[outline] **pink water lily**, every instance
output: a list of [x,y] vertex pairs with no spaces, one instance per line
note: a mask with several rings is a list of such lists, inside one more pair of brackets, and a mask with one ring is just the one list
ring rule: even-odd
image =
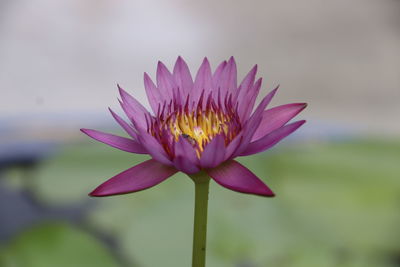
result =
[[118,123],[128,134],[128,138],[88,129],[80,129],[87,135],[103,143],[124,151],[140,154],[149,154],[152,158],[113,177],[96,188],[90,196],[105,196],[129,193],[147,189],[160,183],[179,171],[190,175],[205,171],[215,182],[226,188],[240,192],[271,197],[275,195],[268,186],[248,169],[235,160],[236,157],[250,155],[262,152],[270,148],[304,124],[304,120],[288,123],[296,115],[306,107],[306,103],[293,103],[266,109],[276,92],[277,88],[265,96],[257,107],[253,110],[263,79],[256,80],[257,65],[252,68],[239,85],[237,83],[237,70],[235,61],[232,56],[228,62],[224,61],[212,73],[209,61],[205,57],[193,81],[187,63],[179,56],[171,73],[162,62],[158,63],[155,85],[148,75],[144,73],[144,84],[152,112],[150,112],[118,85],[121,98],[120,104],[128,119],[128,123],[110,109],[111,114]]

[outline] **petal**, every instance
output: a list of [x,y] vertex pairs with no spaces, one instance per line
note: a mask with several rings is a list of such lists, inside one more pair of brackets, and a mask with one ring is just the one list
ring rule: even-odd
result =
[[239,155],[246,149],[250,142],[253,135],[261,121],[262,117],[262,113],[267,105],[269,104],[276,92],[279,87],[276,87],[276,88],[266,95],[257,108],[246,123],[242,131],[243,139],[240,145],[237,149],[233,155],[233,157]]
[[162,98],[158,89],[153,82],[147,73],[144,73],[144,84],[149,103],[155,115],[156,114],[157,114],[160,102],[161,103]]
[[199,161],[196,152],[192,145],[184,138],[180,137],[177,142],[175,142],[174,146],[175,154],[173,162],[175,167],[183,172],[190,174],[198,172],[201,169],[198,167]]
[[118,123],[131,137],[137,140],[137,134],[133,128],[127,123],[118,115],[110,108],[109,109],[110,112],[114,118]]
[[173,91],[176,86],[174,79],[172,75],[164,64],[160,61],[158,63],[156,77],[157,82],[157,86],[163,99],[169,102],[173,97],[174,96]]
[[171,167],[166,166],[152,159],[135,166],[111,178],[99,186],[93,191],[89,195],[98,197],[114,195],[123,194],[140,191],[154,186],[160,183],[171,176],[177,172],[177,170]]
[[133,153],[142,154],[147,154],[147,150],[140,144],[134,140],[114,135],[94,130],[88,129],[81,129],[81,131],[90,137],[96,140],[121,150]]
[[154,159],[166,165],[172,165],[172,163],[161,144],[151,135],[146,132],[146,131],[142,129],[138,129],[139,133],[138,137],[140,142],[145,148],[152,157]]
[[119,91],[122,99],[121,106],[125,112],[127,116],[135,125],[136,126],[144,128],[146,124],[146,115],[149,114],[145,107],[142,106],[139,101],[138,101],[118,85]]
[[284,125],[304,109],[308,105],[305,103],[291,103],[293,104],[288,104],[275,107],[264,111],[262,117],[261,123],[255,132],[252,138],[252,141],[258,140],[267,134],[283,126]]
[[178,140],[174,145],[175,152],[175,156],[183,156],[185,157],[192,162],[196,164],[200,163],[199,162],[195,148],[192,145],[187,139],[181,136]]
[[234,59],[234,57],[231,57],[228,62],[221,75],[219,86],[221,91],[221,95],[224,96],[229,92],[233,92],[237,90],[237,70],[236,63]]
[[248,91],[252,89],[255,79],[257,71],[258,66],[256,64],[249,72],[242,81],[239,87],[237,92],[236,99],[240,99],[241,100],[246,96]]
[[225,157],[224,155],[224,160],[226,160],[231,159],[235,152],[241,144],[243,140],[243,134],[239,134],[230,142],[226,148]]
[[212,139],[210,143],[208,143],[201,154],[200,163],[203,168],[212,168],[219,165],[224,159],[225,153],[225,141],[223,136],[221,135],[217,135]]
[[251,142],[244,151],[239,154],[240,156],[244,156],[253,154],[261,152],[266,150],[270,148],[276,144],[281,140],[296,130],[307,121],[303,120],[302,121],[298,121],[287,125],[280,128],[270,133],[258,140],[254,142]]
[[185,61],[179,56],[175,64],[173,72],[173,75],[175,79],[175,82],[180,89],[180,91],[182,94],[182,99],[186,99],[187,94],[192,90],[193,84],[193,80],[191,76],[190,71]]
[[200,168],[191,162],[186,158],[183,156],[175,156],[173,160],[174,166],[181,171],[188,174],[193,174],[198,172],[199,170],[200,172]]
[[200,97],[204,90],[204,95],[207,97],[210,92],[211,92],[213,87],[212,84],[212,77],[210,64],[207,58],[204,58],[204,59],[196,75],[196,76],[192,92],[192,100],[194,100],[196,105]]
[[243,193],[252,194],[270,197],[274,196],[274,194],[268,186],[267,186],[256,176],[248,169],[239,163],[233,160],[231,160],[215,168],[211,169],[207,169],[206,171],[216,182],[222,186],[231,190]]
[[221,80],[221,76],[227,64],[226,60],[220,63],[220,64],[216,69],[213,75],[212,80],[213,78],[213,83],[215,88],[218,89]]
[[243,100],[239,103],[239,107],[238,111],[241,121],[246,121],[249,117],[254,107],[255,102],[260,90],[262,82],[262,78],[261,78],[257,80],[257,81],[251,88],[243,98],[238,98]]

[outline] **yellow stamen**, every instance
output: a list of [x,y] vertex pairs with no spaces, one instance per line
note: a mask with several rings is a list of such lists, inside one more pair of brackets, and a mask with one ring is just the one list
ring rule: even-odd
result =
[[178,112],[175,116],[171,117],[165,121],[174,137],[175,137],[175,141],[178,141],[180,136],[188,139],[192,144],[197,145],[198,150],[198,156],[204,150],[204,146],[209,142],[218,134],[223,133],[227,136],[229,128],[228,124],[230,121],[230,117],[226,115],[221,111],[216,112],[207,110],[209,111],[204,111],[187,113],[183,112]]

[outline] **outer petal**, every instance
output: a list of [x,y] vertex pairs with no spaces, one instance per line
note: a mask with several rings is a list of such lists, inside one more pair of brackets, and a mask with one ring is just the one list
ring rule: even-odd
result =
[[102,184],[89,194],[92,196],[96,196],[97,197],[114,195],[123,194],[140,191],[154,186],[160,183],[177,172],[177,170],[171,167],[166,166],[152,159],[135,166],[113,177]]
[[174,156],[173,162],[175,167],[183,172],[188,174],[192,174],[196,173],[200,170],[199,167],[194,164],[188,160],[183,156],[176,156],[175,158]]
[[238,103],[240,104],[239,114],[241,121],[246,121],[249,117],[253,109],[255,102],[260,90],[262,82],[262,78],[259,78],[243,98],[241,98],[243,103],[242,104]]
[[221,135],[216,135],[211,141],[204,149],[204,150],[201,155],[200,162],[201,166],[204,168],[212,168],[219,165],[224,159],[225,153],[225,141],[223,136]]
[[81,131],[90,137],[101,142],[121,150],[133,153],[142,154],[147,154],[147,150],[140,144],[134,140],[114,135],[94,130],[88,129],[81,129]]
[[258,66],[256,64],[249,72],[242,81],[238,89],[235,94],[235,102],[238,98],[239,99],[242,101],[247,94],[249,90],[251,90],[253,86],[255,79],[257,71]]
[[176,168],[184,172],[189,174],[198,172],[201,169],[198,167],[199,161],[196,152],[192,145],[184,138],[180,137],[178,141],[179,142],[176,142],[174,147],[175,151],[175,157],[173,161]]
[[246,149],[241,153],[238,155],[243,156],[250,155],[264,151],[270,148],[276,144],[281,140],[296,130],[307,121],[303,120],[302,121],[298,121],[287,125],[280,128],[274,131],[260,139],[254,142],[250,143]]
[[262,113],[267,105],[269,104],[276,92],[278,88],[277,86],[276,88],[266,95],[257,108],[246,123],[244,127],[242,135],[243,135],[243,139],[241,143],[233,155],[233,157],[239,155],[246,149],[250,142],[253,135],[261,121],[262,117]]
[[258,140],[267,134],[283,126],[305,108],[308,105],[305,103],[291,103],[293,104],[288,104],[275,107],[264,111],[262,117],[261,123],[252,137],[252,141]]
[[193,80],[191,76],[190,71],[185,61],[179,56],[175,64],[173,72],[173,75],[175,79],[175,82],[180,89],[180,91],[183,95],[182,96],[183,99],[186,99],[187,94],[192,90],[193,84]]
[[110,112],[114,118],[127,133],[133,138],[137,140],[137,134],[135,130],[127,123],[118,115],[115,112],[114,113],[110,107],[109,110]]
[[153,158],[154,159],[166,165],[172,165],[172,163],[161,144],[151,135],[146,132],[145,130],[141,129],[139,129],[139,137],[138,135],[139,140],[143,146]]
[[238,162],[231,160],[213,169],[207,169],[206,171],[216,182],[222,186],[231,190],[240,192],[245,193],[271,197],[275,195],[268,186],[267,186],[257,177],[249,170]]
[[119,90],[122,100],[121,105],[126,114],[131,121],[134,122],[135,126],[141,127],[141,128],[145,127],[146,123],[146,118],[144,117],[148,114],[149,114],[145,107],[141,105],[139,101],[138,101],[124,90],[118,85]]

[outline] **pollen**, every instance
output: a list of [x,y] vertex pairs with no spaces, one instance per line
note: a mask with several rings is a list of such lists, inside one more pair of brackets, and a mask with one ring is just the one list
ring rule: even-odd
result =
[[194,111],[190,113],[180,112],[169,118],[166,122],[170,131],[177,142],[180,137],[186,138],[192,145],[197,147],[201,153],[204,149],[205,145],[211,141],[216,135],[221,134],[229,138],[229,125],[232,119],[231,117],[221,111],[217,112],[207,110],[209,111]]

